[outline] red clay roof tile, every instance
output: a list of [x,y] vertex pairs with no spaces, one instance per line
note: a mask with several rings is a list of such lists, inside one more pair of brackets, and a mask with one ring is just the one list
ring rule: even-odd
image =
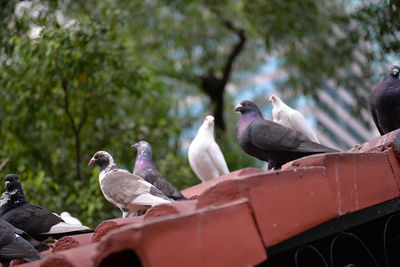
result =
[[110,231],[124,226],[130,224],[141,224],[143,221],[144,217],[142,216],[136,216],[138,217],[118,218],[104,221],[97,226],[94,233],[92,237],[92,242],[97,242],[106,234]]
[[258,264],[267,258],[247,200],[239,202],[232,202],[224,206],[208,209],[197,210],[191,214],[180,215],[166,219],[154,220],[142,225],[142,227],[133,225],[110,232],[100,243],[94,258],[94,266],[98,266],[100,262],[110,254],[129,249],[135,250],[144,266],[246,266]]
[[221,182],[227,180],[241,176],[248,175],[248,174],[264,172],[263,170],[255,168],[243,168],[245,169],[238,170],[222,176],[196,185],[181,191],[184,196],[188,198],[195,197],[200,195],[206,190],[212,186]]
[[54,247],[52,250],[53,253],[64,250],[84,245],[91,244],[92,240],[93,233],[85,233],[87,234],[82,234],[69,236],[65,236],[61,238],[56,242]]

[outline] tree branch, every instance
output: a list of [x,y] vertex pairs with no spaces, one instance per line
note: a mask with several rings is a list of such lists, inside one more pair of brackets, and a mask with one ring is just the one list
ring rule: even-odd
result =
[[81,176],[80,165],[81,159],[80,136],[79,136],[81,128],[86,120],[87,116],[87,112],[86,108],[84,112],[84,116],[81,120],[78,126],[76,124],[72,114],[70,111],[69,106],[69,100],[68,83],[64,78],[62,81],[62,88],[64,92],[64,108],[68,118],[69,118],[70,122],[74,135],[75,142],[76,164],[76,178],[81,181]]
[[9,161],[9,157],[6,157],[0,165],[0,172],[3,170],[8,163]]

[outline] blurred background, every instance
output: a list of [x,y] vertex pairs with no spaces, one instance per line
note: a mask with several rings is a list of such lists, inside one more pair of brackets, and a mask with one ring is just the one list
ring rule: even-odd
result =
[[265,118],[270,119],[272,107],[268,101],[270,94],[281,96],[284,101],[304,114],[323,144],[343,150],[378,136],[367,106],[367,95],[384,76],[392,64],[399,64],[400,1],[283,0],[177,1],[154,0],[138,1],[117,0],[87,1],[16,1],[0,1],[0,178],[11,172],[19,175],[29,200],[57,213],[66,210],[93,228],[103,220],[120,216],[120,211],[105,200],[98,185],[98,169],[86,166],[95,151],[105,150],[111,153],[119,166],[132,171],[136,153],[129,145],[143,139],[153,144],[153,160],[161,173],[180,189],[199,183],[187,162],[187,149],[207,113],[216,117],[216,137],[231,171],[247,167],[262,167],[266,164],[243,153],[236,140],[235,127],[239,115],[233,112],[235,105],[245,99],[253,100],[262,110]]

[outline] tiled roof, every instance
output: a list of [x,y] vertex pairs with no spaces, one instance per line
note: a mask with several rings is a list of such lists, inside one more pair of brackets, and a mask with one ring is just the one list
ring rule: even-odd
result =
[[120,218],[101,222],[93,234],[88,234],[66,237],[59,240],[50,254],[44,260],[20,265],[21,267],[36,266],[121,266],[128,262],[130,266],[209,266],[253,266],[268,260],[267,252],[269,248],[317,226],[344,215],[399,197],[400,183],[400,166],[399,161],[400,129],[342,153],[314,155],[290,162],[283,166],[282,170],[267,173],[262,170],[251,168],[239,170],[207,182],[186,189],[181,192],[191,200],[155,206],[143,216],[124,219]]

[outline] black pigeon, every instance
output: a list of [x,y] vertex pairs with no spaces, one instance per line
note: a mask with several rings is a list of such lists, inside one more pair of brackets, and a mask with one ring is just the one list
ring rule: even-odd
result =
[[383,135],[396,129],[400,128],[400,67],[396,66],[392,66],[389,73],[385,77],[371,93],[369,94],[368,99],[370,110],[372,114],[373,119],[381,135]]
[[152,160],[152,150],[151,145],[145,141],[141,141],[130,146],[137,149],[137,155],[134,167],[133,173],[141,177],[148,182],[152,184],[161,191],[168,197],[175,200],[183,200],[187,199],[181,194],[181,192],[165,179],[161,173],[159,173]]
[[42,259],[43,257],[33,246],[28,240],[24,239],[21,235],[26,233],[16,228],[4,220],[0,219],[0,261],[4,266],[8,266],[9,262],[15,259],[23,259],[29,262]]
[[242,102],[235,108],[235,112],[240,112],[241,116],[236,126],[237,138],[242,149],[248,154],[264,161],[268,161],[268,169],[280,169],[282,165],[290,161],[306,156],[319,153],[339,152],[336,150],[311,141],[303,134],[274,122],[264,119],[258,107],[252,102],[247,100]]
[[5,178],[5,182],[6,190],[3,194],[0,200],[0,208],[2,212],[1,218],[5,220],[14,226],[24,231],[37,240],[44,240],[50,237],[57,239],[63,236],[91,232],[93,231],[89,228],[85,226],[65,223],[59,216],[40,207],[29,203],[25,197],[21,183],[17,175],[13,174],[8,174]]

